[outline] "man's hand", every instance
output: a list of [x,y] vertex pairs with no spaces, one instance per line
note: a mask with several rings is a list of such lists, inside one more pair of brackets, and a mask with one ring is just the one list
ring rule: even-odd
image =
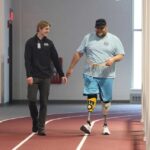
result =
[[68,69],[66,73],[66,76],[67,78],[71,76],[73,72],[73,69]]
[[67,78],[71,76],[73,72],[73,70],[76,65],[80,59],[83,55],[83,53],[77,52],[73,55],[73,56],[72,60],[67,70],[66,75]]
[[33,83],[33,77],[28,77],[26,80],[28,85],[32,85]]
[[66,78],[65,76],[61,78],[62,82],[62,83],[66,84],[68,80],[67,77]]
[[122,60],[124,56],[124,54],[119,54],[111,58],[106,61],[106,66],[110,66],[114,63]]
[[112,66],[112,64],[116,61],[112,58],[108,59],[106,62],[106,66]]

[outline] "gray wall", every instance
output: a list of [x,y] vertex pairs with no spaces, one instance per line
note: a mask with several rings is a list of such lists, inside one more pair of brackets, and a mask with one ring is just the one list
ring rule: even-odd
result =
[[[84,35],[90,32],[94,32],[94,24],[96,19],[101,18],[106,18],[109,27],[109,31],[114,34],[118,36],[121,40],[125,48],[126,54],[125,59],[121,62],[117,64],[117,77],[115,81],[113,95],[113,99],[118,100],[125,100],[129,99],[130,89],[131,85],[132,63],[132,0],[119,0],[121,1],[113,0],[54,0],[56,1],[48,0],[14,0],[13,3],[15,12],[14,31],[14,72],[13,85],[14,83],[13,99],[26,99],[26,84],[25,80],[24,57],[24,44],[27,39],[35,34],[36,25],[39,20],[45,19],[51,22],[52,26],[52,30],[49,36],[54,42],[60,56],[64,57],[64,63],[63,65],[65,72],[70,62],[72,55],[80,44],[81,41]],[[69,99],[73,100],[78,99],[76,100],[85,99],[82,95],[82,90],[83,86],[82,77],[83,59],[76,67],[73,75],[69,80],[68,85],[52,85],[51,88],[50,99],[54,99],[65,100]]]
[[1,11],[1,15],[0,13],[2,21],[0,19],[1,25],[1,30],[0,35],[1,33],[0,40],[1,44],[0,49],[1,47],[0,52],[0,63],[1,67],[0,68],[1,68],[0,75],[1,80],[0,84],[1,88],[0,87],[1,91],[1,96],[0,94],[1,98],[0,103],[5,103],[9,101],[9,72],[8,55],[8,45],[9,47],[8,38],[9,38],[8,35],[8,27],[7,22],[9,18],[9,11],[12,6],[12,1],[10,0],[1,0],[1,9],[0,7]]

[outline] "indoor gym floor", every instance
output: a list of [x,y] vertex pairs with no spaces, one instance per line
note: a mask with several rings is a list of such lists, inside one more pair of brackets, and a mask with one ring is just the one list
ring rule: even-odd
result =
[[137,104],[112,104],[109,116],[108,122],[111,133],[111,135],[107,136],[102,135],[103,117],[101,111],[101,107],[99,103],[92,115],[93,124],[92,122],[92,133],[89,135],[84,134],[79,130],[81,125],[84,124],[87,118],[86,105],[82,104],[48,104],[48,112],[46,126],[46,130],[47,136],[43,137],[37,135],[31,132],[31,119],[29,116],[29,112],[27,104],[14,104],[12,105],[0,106],[0,150],[145,150],[145,144],[143,141],[143,126],[140,121],[141,117],[141,105]]

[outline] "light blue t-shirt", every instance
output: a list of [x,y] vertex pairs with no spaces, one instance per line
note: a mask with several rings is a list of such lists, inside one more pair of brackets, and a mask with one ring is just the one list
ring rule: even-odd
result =
[[112,57],[116,56],[118,54],[125,54],[123,46],[119,38],[116,36],[110,33],[107,33],[105,37],[101,38],[96,35],[96,33],[91,33],[86,35],[81,43],[81,44],[77,50],[77,51],[86,55],[86,59],[84,73],[85,74],[95,77],[102,78],[115,78],[115,63],[111,66],[101,66],[91,67],[91,64],[100,64],[104,63],[109,59]]

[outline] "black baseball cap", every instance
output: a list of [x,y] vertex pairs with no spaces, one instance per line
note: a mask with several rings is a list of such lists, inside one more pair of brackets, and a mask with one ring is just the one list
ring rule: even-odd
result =
[[95,23],[95,28],[102,27],[102,26],[106,26],[107,24],[105,19],[97,19]]

